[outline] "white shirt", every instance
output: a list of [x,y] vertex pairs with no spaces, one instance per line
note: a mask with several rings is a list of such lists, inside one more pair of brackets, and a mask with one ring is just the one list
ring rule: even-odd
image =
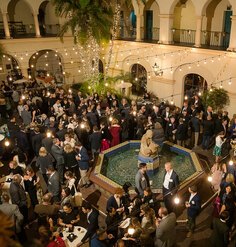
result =
[[119,209],[120,207],[120,198],[118,196],[114,195],[114,197],[117,203],[118,207]]
[[91,211],[87,213],[87,220],[90,225],[90,221],[88,219],[91,213],[92,213],[92,208]]
[[173,168],[172,170],[166,173],[163,185],[166,189],[169,189],[169,182],[173,182],[171,178],[170,180],[171,174],[172,176]]
[[197,193],[191,193],[189,200],[189,203],[192,199]]

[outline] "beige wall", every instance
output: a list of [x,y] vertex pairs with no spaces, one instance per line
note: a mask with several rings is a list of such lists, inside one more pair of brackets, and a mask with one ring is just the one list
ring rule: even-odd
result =
[[[174,26],[175,28],[184,29],[196,29],[196,18],[195,9],[191,1],[187,1],[186,4],[179,6],[181,7],[176,6],[174,13],[175,18],[174,19]],[[176,26],[175,24],[176,21]]]
[[24,25],[30,24],[34,24],[33,15],[32,17],[32,12],[29,6],[26,2],[22,1],[18,1],[16,5],[15,10],[11,10],[14,11],[14,21],[22,21]]

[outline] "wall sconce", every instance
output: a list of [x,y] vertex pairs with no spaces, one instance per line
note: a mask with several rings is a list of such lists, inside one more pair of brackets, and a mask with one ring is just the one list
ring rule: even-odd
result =
[[163,74],[163,70],[161,70],[159,66],[155,63],[153,67],[153,70],[156,76],[162,76]]

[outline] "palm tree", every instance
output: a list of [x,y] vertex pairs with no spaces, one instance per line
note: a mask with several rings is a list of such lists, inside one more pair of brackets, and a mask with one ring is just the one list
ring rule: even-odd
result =
[[72,33],[75,38],[75,42],[84,45],[89,39],[92,36],[96,41],[99,45],[103,40],[109,40],[110,36],[110,30],[112,26],[113,16],[112,5],[110,0],[52,0],[56,8],[56,14],[61,17],[66,17],[67,20],[62,26],[58,35],[63,38],[64,34],[71,28]]
[[[120,9],[120,2],[123,1],[128,5],[133,1],[129,0],[53,0],[57,15],[61,17],[66,17],[66,22],[62,26],[58,35],[63,39],[64,35],[70,28],[74,37],[74,42],[82,46],[80,50],[81,56],[84,61],[83,68],[86,79],[93,77],[94,80],[98,80],[98,71],[99,49],[94,48],[97,51],[92,51],[91,47],[98,47],[104,41],[111,40],[108,59],[106,67],[105,75],[109,68],[113,46],[113,42],[119,27]],[[147,0],[135,0],[138,1],[144,2]],[[106,75],[104,79],[106,81]]]

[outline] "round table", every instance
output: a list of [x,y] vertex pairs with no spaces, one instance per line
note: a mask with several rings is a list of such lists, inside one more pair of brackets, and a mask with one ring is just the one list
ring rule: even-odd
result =
[[75,247],[79,244],[86,233],[87,231],[86,229],[80,226],[75,226],[74,229],[73,233],[77,236],[72,242],[67,238],[67,237],[72,233],[67,230],[65,230],[61,233],[63,233],[63,240],[64,240],[67,247]]

